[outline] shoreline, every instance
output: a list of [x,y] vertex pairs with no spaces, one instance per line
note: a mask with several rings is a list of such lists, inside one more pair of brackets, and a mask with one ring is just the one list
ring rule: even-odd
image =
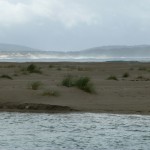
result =
[[118,115],[137,115],[146,116],[150,116],[150,112],[141,112],[125,111],[113,111],[107,110],[91,111],[81,111],[83,110],[79,111],[80,110],[65,111],[55,110],[57,111],[47,110],[28,110],[12,109],[0,109],[0,113],[30,113],[45,114],[83,114],[87,113],[96,114],[103,114]]
[[[149,91],[150,87],[150,62],[132,62],[127,62],[62,62],[32,62],[20,63],[0,62],[0,112],[21,112],[54,113],[72,113],[76,112],[87,113],[96,113],[129,114],[150,115],[150,101],[149,99],[150,95]],[[74,77],[89,77],[95,89],[96,93],[88,93],[82,90],[77,87],[66,87],[61,85],[62,81],[67,75],[71,75]],[[40,71],[32,72],[27,71],[26,68],[31,64],[35,64]],[[40,82],[40,87],[36,90],[32,89],[31,84],[34,82]],[[26,104],[33,106],[29,109],[15,109],[22,105],[23,105]],[[57,110],[47,110],[47,106],[57,106]],[[14,108],[9,109],[8,105],[10,106],[12,103]],[[112,76],[117,79],[107,79]],[[38,108],[33,108],[38,106]],[[7,105],[5,109],[6,103]]]

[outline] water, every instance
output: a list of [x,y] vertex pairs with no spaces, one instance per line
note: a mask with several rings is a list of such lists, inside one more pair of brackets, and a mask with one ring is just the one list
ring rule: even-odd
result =
[[24,113],[0,113],[0,149],[3,150],[66,150],[150,150],[150,116],[130,115],[93,114],[92,113],[74,114],[46,114]]
[[64,61],[79,62],[97,62],[114,61],[135,61],[148,62],[150,61],[150,57],[130,57],[117,57],[104,55],[96,54],[90,55],[80,54],[76,55],[72,53],[59,52],[45,51],[0,51],[0,62],[60,62]]

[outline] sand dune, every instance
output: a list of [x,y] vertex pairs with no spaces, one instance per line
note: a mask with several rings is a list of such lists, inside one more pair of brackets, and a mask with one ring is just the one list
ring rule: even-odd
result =
[[[42,73],[30,73],[25,69],[32,63],[0,63],[0,111],[7,111],[11,110],[16,111],[20,110],[16,107],[24,106],[21,111],[25,111],[28,105],[31,108],[27,111],[38,111],[45,110],[45,112],[50,111],[52,106],[59,106],[55,107],[55,111],[70,111],[75,110],[85,112],[100,112],[123,113],[133,113],[150,114],[150,91],[149,93],[150,85],[150,63],[128,62],[116,62],[94,63],[67,63],[34,63],[38,68],[39,66]],[[86,76],[90,78],[94,86],[96,93],[88,93],[75,87],[66,87],[61,85],[62,80],[66,75],[71,75],[75,77]],[[40,86],[37,90],[33,90],[31,86],[32,82],[40,82]],[[111,76],[115,76],[118,80],[107,80]],[[51,91],[51,95],[42,94],[47,91]],[[58,95],[52,94],[52,93],[57,91]],[[50,106],[48,111],[46,108],[46,105]],[[9,79],[8,76],[12,78],[13,79]],[[127,76],[124,76],[126,72]],[[32,107],[35,105],[36,107]]]

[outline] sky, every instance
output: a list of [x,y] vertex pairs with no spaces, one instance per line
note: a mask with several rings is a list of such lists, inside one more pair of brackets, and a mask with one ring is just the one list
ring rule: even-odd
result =
[[0,0],[0,43],[5,43],[21,45],[27,46],[44,50],[54,50],[59,51],[80,50],[94,47],[110,45],[137,45],[150,44],[150,0]]

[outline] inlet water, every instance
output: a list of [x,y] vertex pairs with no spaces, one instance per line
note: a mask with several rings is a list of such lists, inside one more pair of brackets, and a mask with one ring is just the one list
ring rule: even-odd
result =
[[101,114],[86,113],[80,114],[47,114],[25,113],[0,113],[0,149],[3,150],[150,150],[150,116],[132,115]]

